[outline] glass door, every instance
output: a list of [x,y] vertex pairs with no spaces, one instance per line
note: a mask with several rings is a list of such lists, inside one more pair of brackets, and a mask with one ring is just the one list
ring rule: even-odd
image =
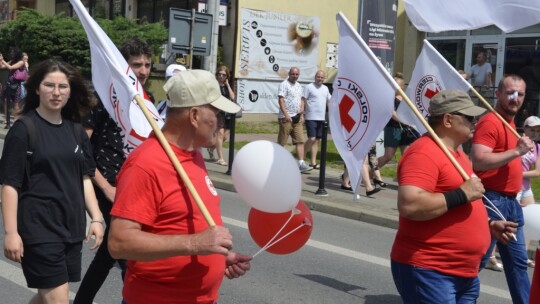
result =
[[495,99],[494,92],[499,80],[503,74],[503,42],[496,39],[484,39],[472,36],[467,45],[465,70],[467,74],[468,79],[476,90],[494,107]]

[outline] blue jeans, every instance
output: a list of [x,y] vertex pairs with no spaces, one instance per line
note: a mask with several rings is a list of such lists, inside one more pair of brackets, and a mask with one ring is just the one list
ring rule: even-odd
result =
[[466,278],[443,274],[437,271],[421,268],[406,264],[399,263],[391,260],[391,268],[395,285],[404,303],[426,303],[457,304],[476,303],[480,292],[480,283],[478,277],[470,278]]
[[[479,269],[483,269],[492,253],[495,243],[499,251],[511,297],[514,304],[529,304],[530,283],[527,271],[527,260],[528,258],[526,250],[523,229],[524,221],[522,209],[515,197],[510,197],[494,191],[487,190],[485,195],[499,210],[507,221],[511,221],[518,224],[516,236],[517,241],[511,240],[506,246],[493,239],[487,253],[483,258]],[[487,211],[489,217],[496,220],[500,220],[500,217],[493,211],[488,208]],[[484,205],[493,207],[483,198]]]

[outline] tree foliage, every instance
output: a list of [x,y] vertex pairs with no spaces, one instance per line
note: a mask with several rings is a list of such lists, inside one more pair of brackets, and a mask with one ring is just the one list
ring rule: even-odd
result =
[[[0,52],[5,53],[5,58],[9,58],[8,51],[11,46],[17,46],[23,51],[29,54],[30,64],[52,58],[61,59],[79,68],[87,77],[90,73],[90,49],[86,34],[80,22],[77,18],[68,17],[63,14],[52,16],[45,16],[32,9],[22,9],[17,14],[17,18],[3,24],[0,28]],[[98,23],[116,45],[120,46],[126,40],[132,38],[138,38],[150,43],[156,55],[161,52],[161,46],[167,41],[168,31],[162,23],[144,23],[140,24],[135,20],[127,19],[123,17],[118,17],[113,20],[103,19],[97,19]]]

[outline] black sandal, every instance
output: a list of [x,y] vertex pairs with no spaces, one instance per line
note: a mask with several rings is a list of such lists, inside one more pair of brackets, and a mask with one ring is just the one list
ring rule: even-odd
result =
[[380,190],[381,192],[381,188],[379,188],[375,187],[373,190],[369,191],[366,190],[366,195],[367,197],[371,197],[374,194],[379,192]]
[[314,169],[320,169],[320,165],[318,164],[310,164],[310,166]]
[[352,187],[350,186],[341,185],[341,189],[349,191],[353,191]]
[[387,187],[387,183],[384,182],[380,180],[378,180],[374,178],[373,181],[373,182],[375,185],[379,185],[380,187],[385,188]]

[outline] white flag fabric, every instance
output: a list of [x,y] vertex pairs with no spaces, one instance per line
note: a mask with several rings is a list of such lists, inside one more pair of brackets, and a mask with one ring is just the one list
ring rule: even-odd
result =
[[358,197],[361,179],[360,172],[367,154],[377,137],[391,117],[395,92],[398,86],[343,14],[340,12],[337,16],[337,21],[339,32],[339,41],[338,60],[339,70],[333,85],[332,103],[330,107],[329,118],[333,140],[338,151],[347,166],[355,196]]
[[[428,110],[430,101],[433,96],[441,90],[452,89],[459,89],[467,92],[471,87],[470,83],[465,80],[426,39],[424,41],[423,48],[416,62],[416,65],[406,91],[407,95],[420,113],[426,119],[429,113]],[[414,127],[421,135],[427,131],[420,121],[410,108],[406,102],[402,101],[398,107],[397,114],[401,122]]]
[[92,80],[95,89],[109,114],[121,129],[124,142],[124,153],[128,154],[146,138],[153,129],[134,99],[136,95],[142,96],[149,111],[160,128],[163,124],[163,120],[158,113],[154,105],[148,98],[141,84],[119,51],[106,34],[90,15],[79,0],[70,0],[70,1],[86,32],[90,45],[91,57]]
[[453,0],[449,1],[445,0],[404,0],[406,12],[410,20],[418,30],[426,32],[436,32],[456,30],[468,30],[475,29],[491,25],[495,25],[505,32],[511,32],[529,26],[540,23],[540,1],[536,0]]

